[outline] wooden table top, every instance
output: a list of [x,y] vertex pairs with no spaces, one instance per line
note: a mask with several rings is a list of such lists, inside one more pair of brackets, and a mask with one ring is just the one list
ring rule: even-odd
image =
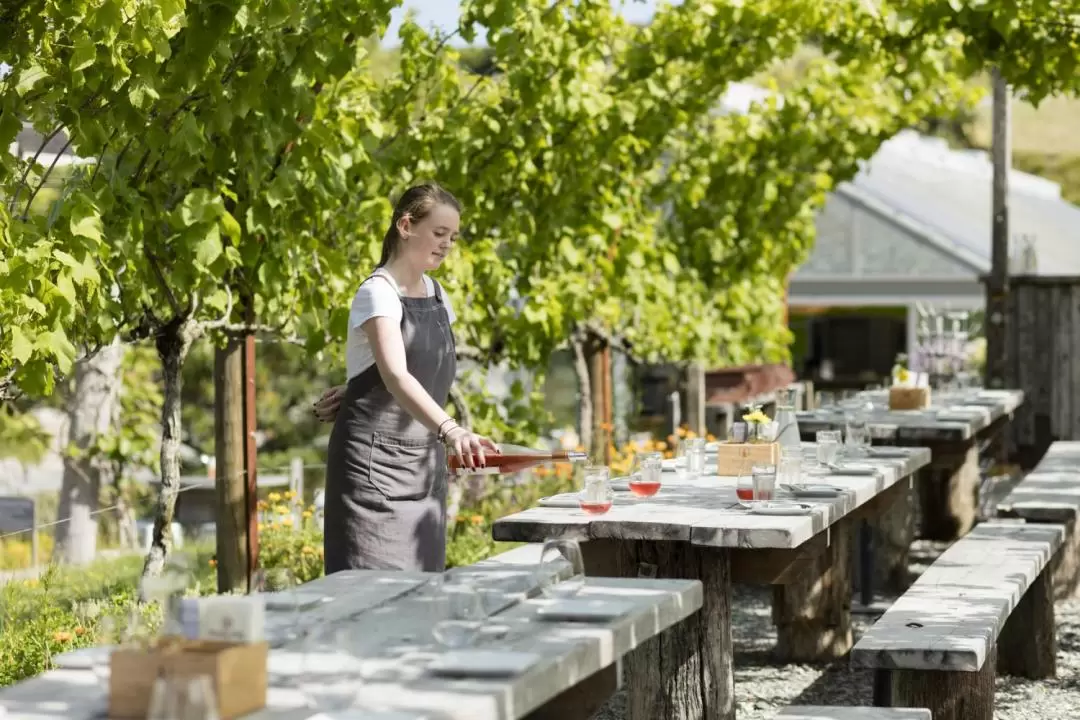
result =
[[930,462],[930,450],[923,448],[890,448],[890,457],[872,457],[851,462],[876,470],[874,475],[850,475],[834,474],[810,477],[805,470],[812,464],[814,444],[803,443],[804,482],[833,485],[843,489],[836,498],[798,500],[813,506],[809,515],[788,516],[752,514],[736,497],[736,478],[712,475],[693,480],[674,480],[665,472],[661,492],[652,498],[619,500],[628,493],[618,493],[615,505],[605,515],[589,516],[577,508],[536,507],[502,518],[494,524],[493,533],[496,540],[538,542],[551,538],[660,540],[689,542],[696,545],[729,548],[795,548],[887,489],[904,480]]

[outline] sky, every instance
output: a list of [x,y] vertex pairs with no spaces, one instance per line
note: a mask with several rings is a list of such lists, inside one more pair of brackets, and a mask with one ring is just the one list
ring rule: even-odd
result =
[[[396,45],[398,29],[407,10],[416,10],[417,20],[422,27],[434,26],[444,30],[456,28],[459,14],[460,2],[453,0],[404,0],[401,7],[392,13],[392,21],[384,40],[385,44]],[[663,0],[612,0],[613,5],[622,7],[622,15],[632,22],[644,22],[649,20]],[[681,4],[681,0],[669,0],[670,4],[676,5]]]

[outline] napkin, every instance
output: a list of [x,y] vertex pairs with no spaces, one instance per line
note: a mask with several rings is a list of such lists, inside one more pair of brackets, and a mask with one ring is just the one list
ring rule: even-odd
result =
[[449,652],[437,657],[427,668],[429,672],[437,675],[455,677],[512,677],[522,673],[541,660],[542,656],[536,653],[515,651],[479,649],[468,649]]
[[632,611],[635,605],[632,601],[607,598],[595,598],[591,599],[578,597],[558,600],[542,606],[537,612],[538,617],[545,620],[582,621],[607,621],[624,615]]

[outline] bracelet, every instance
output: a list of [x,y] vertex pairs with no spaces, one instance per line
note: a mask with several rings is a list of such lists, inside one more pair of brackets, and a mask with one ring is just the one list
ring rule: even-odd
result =
[[[437,432],[437,438],[442,442],[444,442],[449,432],[449,430],[445,432],[443,430],[447,423],[453,423],[455,422],[453,418],[448,418],[439,425]],[[449,429],[452,430],[453,428]]]

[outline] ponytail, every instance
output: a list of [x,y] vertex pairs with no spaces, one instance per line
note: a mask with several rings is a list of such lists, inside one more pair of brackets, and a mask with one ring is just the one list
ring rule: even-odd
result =
[[398,228],[400,221],[405,218],[415,223],[423,219],[438,205],[448,205],[460,213],[461,209],[459,201],[448,191],[434,183],[411,186],[399,199],[394,209],[390,223],[383,240],[380,259],[377,267],[385,267],[398,251],[403,238]]

